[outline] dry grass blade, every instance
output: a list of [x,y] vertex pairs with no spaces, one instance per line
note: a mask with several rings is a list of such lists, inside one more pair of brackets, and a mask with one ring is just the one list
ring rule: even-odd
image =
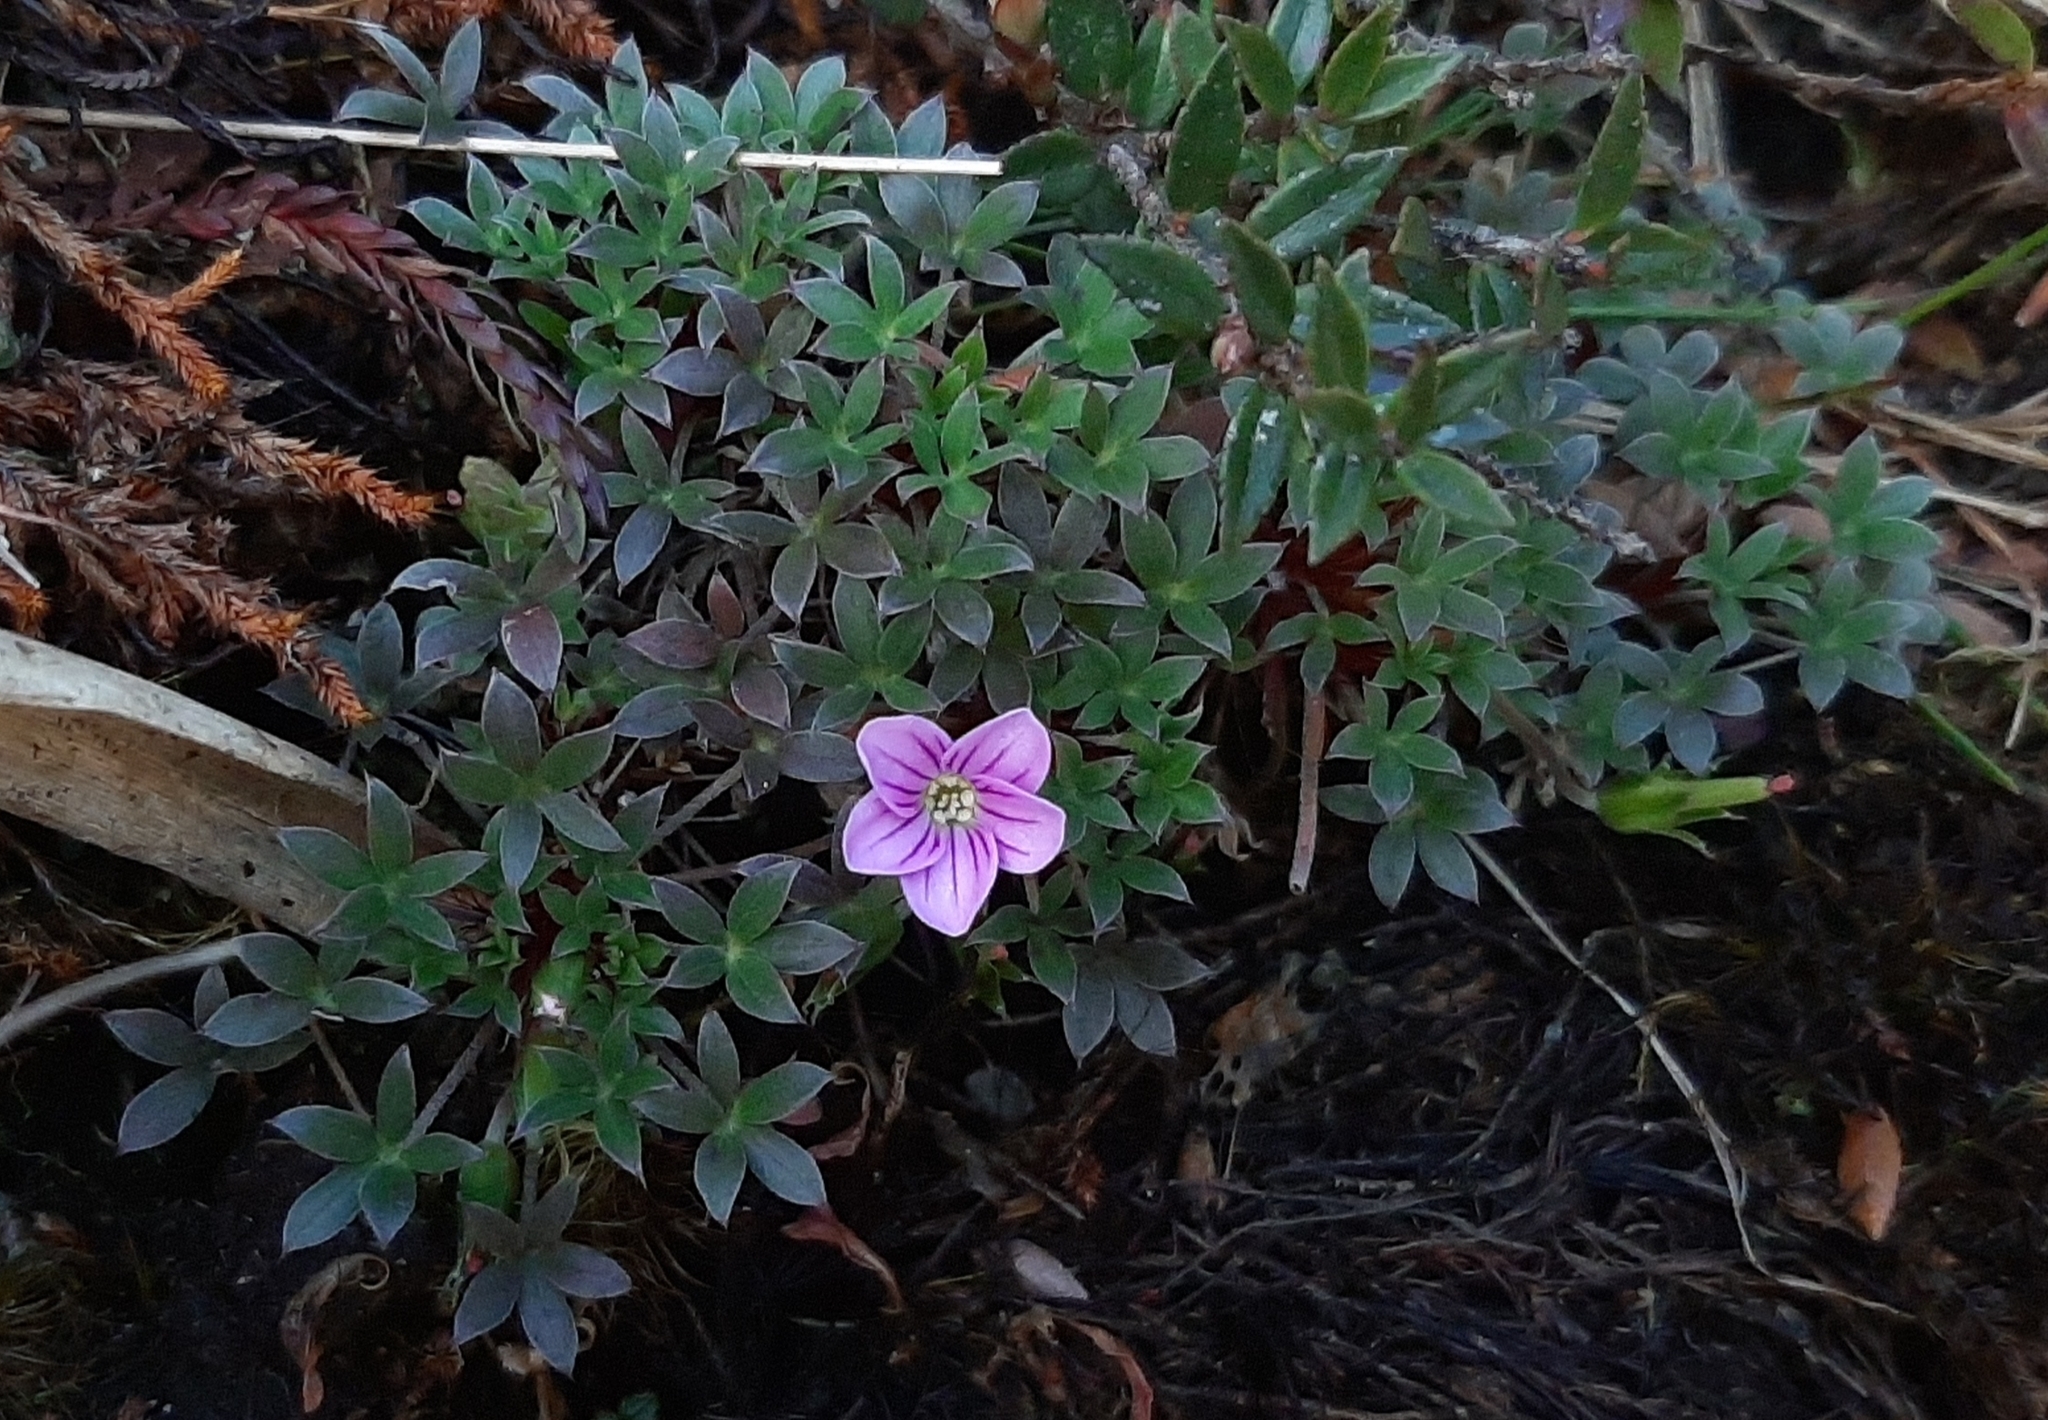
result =
[[1564,939],[1498,859],[1473,835],[1459,835],[1469,852],[1559,955],[1614,1003],[1643,1039],[1702,1127],[1721,1171],[1744,1259],[1762,1275],[1790,1290],[1825,1296],[1862,1308],[1905,1319],[1908,1315],[1890,1306],[1820,1282],[1779,1273],[1764,1262],[1756,1248],[1745,1210],[1748,1193],[1748,1176],[1735,1155],[1733,1139],[1715,1117],[1692,1074],[1660,1032],[1654,1016],[1595,969]]

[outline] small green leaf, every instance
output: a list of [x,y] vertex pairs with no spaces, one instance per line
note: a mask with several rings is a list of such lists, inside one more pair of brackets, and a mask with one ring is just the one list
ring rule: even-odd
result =
[[768,1128],[752,1128],[740,1134],[749,1168],[771,1192],[800,1206],[812,1206],[824,1202],[825,1192],[822,1177],[810,1153],[782,1134]]
[[1287,267],[1268,244],[1241,223],[1227,218],[1220,224],[1219,234],[1243,314],[1255,337],[1267,344],[1280,344],[1289,337],[1295,313],[1295,284]]
[[1948,8],[1957,22],[1985,52],[2000,64],[2023,73],[2031,72],[2035,63],[2035,48],[2031,30],[2026,22],[2001,0],[1949,0]]
[[375,1127],[378,1138],[391,1143],[401,1141],[412,1127],[417,1104],[416,1081],[408,1047],[402,1046],[389,1060],[381,1076],[375,1103]]
[[725,985],[734,1005],[744,1012],[758,1019],[775,1023],[795,1024],[803,1020],[786,983],[771,961],[759,952],[744,952],[728,963]]
[[365,976],[343,981],[332,989],[334,1009],[347,1019],[372,1024],[387,1024],[411,1018],[424,1012],[428,1006],[426,998],[402,985],[376,977]]
[[1677,0],[1643,0],[1624,31],[1625,46],[1641,59],[1646,72],[1669,97],[1681,100],[1684,53],[1683,17]]
[[1428,504],[1442,510],[1452,521],[1484,527],[1509,527],[1515,519],[1499,495],[1479,473],[1461,461],[1434,449],[1421,449],[1406,455],[1396,467],[1397,478],[1409,491]]
[[1191,96],[1175,128],[1165,174],[1165,195],[1179,212],[1199,212],[1222,204],[1228,196],[1230,182],[1239,165],[1245,130],[1245,116],[1238,90],[1238,75],[1228,53],[1220,50]]
[[743,1086],[732,1107],[731,1119],[746,1125],[766,1125],[786,1119],[815,1097],[831,1079],[830,1072],[816,1065],[801,1061],[788,1061]]
[[[1180,101],[1181,93],[1173,70],[1172,55],[1168,45],[1169,24],[1155,11],[1146,21],[1138,42],[1132,75],[1124,97],[1124,104],[1131,121],[1141,129],[1162,128]],[[1019,149],[1013,149],[1008,161],[1014,171]],[[1178,10],[1166,13],[1178,16]]]
[[288,852],[307,869],[332,886],[349,891],[373,881],[376,875],[370,860],[363,852],[341,835],[327,829],[305,827],[282,829],[279,836]]
[[697,1148],[694,1166],[694,1181],[710,1217],[722,1225],[727,1222],[747,1172],[747,1157],[744,1147],[735,1136],[717,1132],[704,1138]]
[[1340,120],[1350,117],[1364,106],[1385,60],[1393,23],[1400,6],[1391,3],[1383,4],[1344,38],[1324,69],[1318,88],[1318,103],[1325,113]]
[[[1370,456],[1379,443],[1380,425],[1378,413],[1369,399],[1357,390],[1323,388],[1300,396],[1299,404],[1303,414],[1322,437],[1326,444],[1357,455]],[[1345,474],[1342,481],[1348,485],[1367,486],[1365,481]],[[1320,529],[1311,526],[1312,536]]]
[[1350,115],[1350,120],[1359,123],[1386,118],[1417,105],[1447,79],[1464,62],[1461,53],[1453,51],[1433,54],[1395,54],[1385,59],[1374,78],[1371,92],[1359,108]]
[[1289,180],[1254,208],[1245,222],[1252,232],[1269,241],[1280,260],[1290,262],[1320,250],[1333,253],[1341,242],[1374,207],[1407,156],[1407,149],[1395,148],[1346,155],[1338,164],[1313,167]]
[[364,1163],[376,1157],[379,1149],[378,1134],[370,1121],[349,1111],[328,1106],[310,1105],[287,1110],[272,1119],[273,1126],[310,1152],[329,1160],[344,1163]]
[[312,1012],[304,1001],[274,992],[235,996],[225,1004],[204,1024],[204,1034],[224,1045],[247,1048],[268,1045],[305,1026]]
[[1620,86],[1586,165],[1586,175],[1580,191],[1572,225],[1580,232],[1594,232],[1605,228],[1621,215],[1633,193],[1641,165],[1644,134],[1644,89],[1641,74],[1630,74]]
[[365,1171],[364,1167],[344,1165],[333,1170],[301,1193],[289,1209],[283,1228],[283,1249],[288,1252],[317,1245],[339,1233],[361,1210],[361,1187]]
[[1265,31],[1223,15],[1219,21],[1240,75],[1262,109],[1275,117],[1291,114],[1299,83],[1289,69],[1287,59]]
[[380,1246],[387,1246],[413,1213],[417,1199],[417,1179],[410,1169],[396,1163],[383,1163],[369,1166],[364,1170],[359,1189],[361,1211]]
[[1370,348],[1362,318],[1327,262],[1318,260],[1316,274],[1316,303],[1309,330],[1307,350],[1312,375],[1318,387],[1364,393],[1370,372]]
[[1123,87],[1129,80],[1137,56],[1129,15],[1121,0],[1050,0],[1046,12],[1047,33],[1054,57],[1068,86],[1084,98],[1099,99]]
[[373,778],[368,781],[367,844],[371,860],[378,869],[386,873],[400,871],[412,861],[413,835],[409,810],[402,799],[379,780]]
[[1438,426],[1439,367],[1435,349],[1426,345],[1419,353],[1400,392],[1394,402],[1391,414],[1396,436],[1407,446],[1420,445]]
[[466,1170],[468,1166],[484,1158],[484,1151],[474,1144],[446,1133],[433,1133],[425,1136],[405,1148],[400,1155],[400,1160],[406,1168],[417,1174],[434,1177],[460,1169]]
[[124,1111],[118,1129],[118,1151],[123,1154],[153,1147],[174,1137],[193,1122],[211,1098],[218,1077],[209,1065],[195,1065],[173,1070],[137,1093]]
[[1102,269],[1140,312],[1166,332],[1197,339],[1207,337],[1226,312],[1227,306],[1213,279],[1196,261],[1155,241],[1125,236],[1102,236],[1083,239],[1082,247],[1089,259]]
[[1226,442],[1221,468],[1221,510],[1223,546],[1238,546],[1251,536],[1274,503],[1286,479],[1299,426],[1298,416],[1285,398],[1261,386],[1254,386],[1236,415]]
[[735,892],[728,909],[726,922],[734,940],[749,944],[764,935],[782,913],[801,863],[794,859],[774,865],[746,879]]

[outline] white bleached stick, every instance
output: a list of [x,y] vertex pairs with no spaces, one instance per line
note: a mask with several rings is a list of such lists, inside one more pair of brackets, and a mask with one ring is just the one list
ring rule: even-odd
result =
[[[492,155],[617,160],[617,153],[609,143],[481,136],[429,142],[416,133],[311,124],[229,119],[218,122],[222,133],[256,141],[291,142],[333,141],[369,147]],[[739,152],[734,159],[740,167],[929,176],[1001,177],[1004,165],[996,158],[916,158],[855,154],[795,154]],[[0,104],[0,120],[56,126],[80,125],[93,128],[163,132],[193,132],[191,125],[166,115],[100,110]]]

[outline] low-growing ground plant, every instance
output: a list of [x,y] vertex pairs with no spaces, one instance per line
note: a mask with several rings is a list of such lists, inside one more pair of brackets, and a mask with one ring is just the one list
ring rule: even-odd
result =
[[[784,1128],[814,1118],[834,1076],[773,1043],[859,985],[913,931],[949,941],[986,1008],[1049,992],[1077,1057],[1120,1031],[1145,1051],[1174,1049],[1168,994],[1203,968],[1155,927],[1214,853],[1262,842],[1308,884],[1322,813],[1370,825],[1369,877],[1389,908],[1425,888],[1476,896],[1472,839],[1560,798],[1627,830],[1671,832],[1761,794],[1762,780],[1714,781],[1726,727],[1798,696],[1824,709],[1850,685],[1907,695],[1912,645],[1935,639],[1924,481],[1893,477],[1855,411],[1883,386],[1900,334],[1783,291],[1739,202],[1662,162],[1643,58],[1605,37],[1523,23],[1486,48],[1422,38],[1393,3],[1345,19],[1325,0],[1280,0],[1263,26],[1167,6],[1134,27],[1119,0],[1052,0],[1048,24],[1062,123],[1010,152],[1004,180],[744,167],[738,155],[853,152],[922,159],[949,153],[947,114],[935,100],[894,121],[829,58],[790,75],[757,55],[721,101],[649,80],[629,43],[599,97],[551,74],[526,80],[556,139],[609,142],[618,158],[470,159],[456,195],[419,198],[410,215],[516,307],[569,380],[576,418],[616,451],[593,478],[550,458],[525,478],[473,461],[462,514],[474,551],[418,563],[334,650],[377,719],[352,731],[373,780],[365,848],[307,829],[291,846],[346,898],[312,951],[273,935],[247,939],[242,994],[211,977],[190,1025],[158,1013],[117,1018],[123,1041],[174,1072],[135,1100],[122,1140],[155,1144],[196,1116],[218,1076],[296,1054],[339,1020],[398,1021],[431,1011],[478,1021],[475,1044],[422,1106],[402,1048],[368,1104],[290,1110],[277,1127],[336,1166],[294,1207],[287,1245],[321,1242],[361,1217],[386,1242],[414,1211],[419,1178],[457,1176],[476,1262],[456,1316],[460,1340],[519,1317],[532,1344],[565,1372],[577,1354],[573,1304],[626,1287],[616,1263],[565,1238],[579,1187],[551,1163],[571,1143],[639,1176],[649,1134],[692,1137],[704,1207],[723,1222],[752,1186],[801,1207],[825,1201],[819,1165]],[[461,133],[475,65],[459,36],[439,74],[408,63],[414,97],[353,99],[352,114]],[[458,1084],[481,1068],[503,1091],[473,1138],[433,1129]],[[1225,788],[1255,773],[1300,784],[1291,818],[1253,810]],[[381,781],[404,782],[463,846],[421,855],[407,804]],[[1219,764],[1223,731],[1258,747]]]

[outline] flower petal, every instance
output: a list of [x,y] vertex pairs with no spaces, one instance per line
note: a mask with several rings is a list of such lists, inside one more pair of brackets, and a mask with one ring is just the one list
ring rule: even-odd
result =
[[1066,816],[1061,807],[1003,784],[986,783],[979,792],[980,821],[991,833],[997,843],[999,868],[1014,873],[1036,872],[1047,866],[1064,848]]
[[897,804],[908,807],[920,798],[928,785],[942,770],[942,764],[953,746],[950,737],[934,723],[916,716],[888,716],[868,722],[859,732],[855,747],[873,785]]
[[953,829],[941,835],[941,857],[927,868],[902,877],[902,889],[913,914],[934,929],[951,937],[966,934],[992,889],[997,871],[997,848],[994,835],[984,827]]
[[850,812],[842,838],[843,857],[848,870],[868,876],[900,876],[930,867],[941,856],[941,833],[920,806],[906,811],[891,801],[888,795],[878,790],[862,797]]
[[1002,783],[1028,794],[1037,791],[1049,774],[1052,760],[1050,733],[1028,708],[1019,707],[974,728],[953,745],[945,760],[945,769],[965,776],[979,788],[988,784]]

